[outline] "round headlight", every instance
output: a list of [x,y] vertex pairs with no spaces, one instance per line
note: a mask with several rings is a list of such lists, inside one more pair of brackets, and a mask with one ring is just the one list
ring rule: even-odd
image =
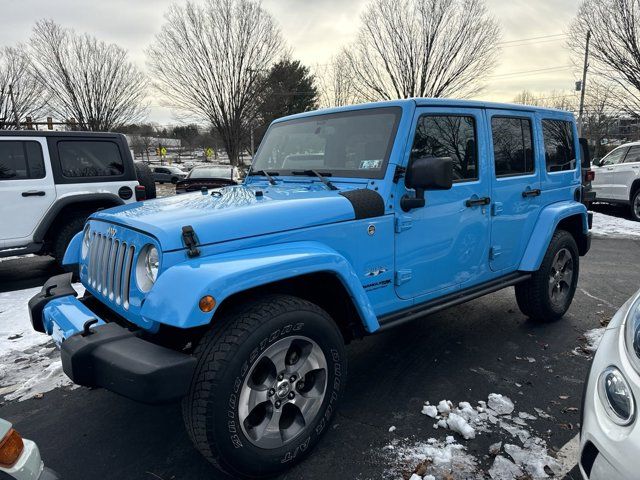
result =
[[141,291],[146,292],[151,289],[157,278],[159,267],[159,254],[157,249],[152,245],[148,245],[143,248],[136,264],[136,281]]
[[90,236],[91,234],[89,226],[87,225],[84,230],[84,233],[82,241],[81,253],[83,260],[88,255],[90,244]]
[[617,424],[623,426],[630,424],[635,419],[635,401],[631,390],[626,380],[622,374],[617,368],[610,366],[600,375],[599,384],[599,394],[607,412],[612,420]]

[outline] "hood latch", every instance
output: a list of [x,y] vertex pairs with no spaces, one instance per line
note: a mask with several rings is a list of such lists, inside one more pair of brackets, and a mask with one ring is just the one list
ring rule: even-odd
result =
[[200,255],[200,251],[197,247],[198,241],[196,234],[192,226],[188,225],[182,227],[182,235],[183,241],[188,250],[187,251],[187,255],[192,258]]

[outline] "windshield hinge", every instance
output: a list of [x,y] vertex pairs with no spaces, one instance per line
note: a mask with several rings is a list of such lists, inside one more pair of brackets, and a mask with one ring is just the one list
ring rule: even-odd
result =
[[200,255],[200,251],[197,247],[198,240],[194,230],[192,226],[188,225],[182,227],[182,235],[183,241],[188,250],[187,251],[187,255],[192,258]]
[[396,183],[398,183],[399,179],[406,173],[406,168],[401,166],[396,166],[394,174],[393,182]]

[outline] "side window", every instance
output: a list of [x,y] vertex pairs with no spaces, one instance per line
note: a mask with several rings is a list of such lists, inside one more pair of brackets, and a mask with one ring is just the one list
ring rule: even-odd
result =
[[640,146],[633,146],[631,147],[630,147],[628,152],[625,158],[624,159],[624,163],[631,163],[640,162]]
[[454,181],[466,181],[478,179],[478,167],[475,119],[470,116],[439,116],[425,115],[419,118],[411,153],[411,158],[419,158],[431,156],[438,157],[452,157],[454,166]]
[[626,151],[627,153],[627,148],[619,148],[614,150],[603,159],[600,166],[609,166],[617,164],[621,162],[625,157]]
[[576,153],[572,126],[571,122],[555,120],[543,120],[542,123],[545,152],[546,168],[548,172],[556,172],[574,170],[576,167]]
[[98,177],[119,176],[124,174],[124,163],[120,155],[119,149],[117,144],[109,141],[62,141],[58,143],[58,150],[63,176],[68,178],[89,177]]
[[41,144],[34,141],[0,141],[0,181],[7,180],[41,179],[46,176]]
[[532,128],[531,121],[525,118],[503,117],[493,117],[491,122],[493,142],[495,169],[497,177],[531,174],[535,171],[532,137]]

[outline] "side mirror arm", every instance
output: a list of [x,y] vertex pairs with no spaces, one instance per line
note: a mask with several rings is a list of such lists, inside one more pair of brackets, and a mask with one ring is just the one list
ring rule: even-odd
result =
[[424,189],[419,188],[415,188],[415,197],[411,197],[406,194],[402,196],[400,203],[401,208],[405,213],[413,209],[420,208],[424,207],[426,203],[424,193]]

